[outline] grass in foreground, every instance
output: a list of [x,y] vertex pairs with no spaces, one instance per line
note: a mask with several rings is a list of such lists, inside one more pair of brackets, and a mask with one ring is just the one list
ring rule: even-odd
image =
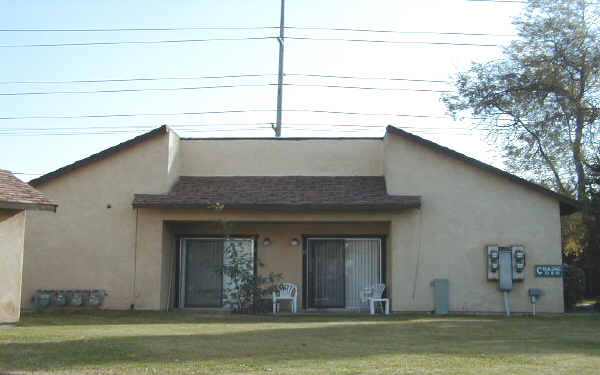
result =
[[97,312],[60,312],[23,315],[19,328],[0,329],[0,373],[7,372],[134,374],[142,373],[177,374],[185,373],[212,374],[270,373],[277,374],[484,374],[531,374],[535,373],[596,374],[600,373],[600,316],[524,317],[495,317],[463,316],[439,317],[398,315],[388,317],[359,315],[270,317],[228,316],[217,317],[185,312]]

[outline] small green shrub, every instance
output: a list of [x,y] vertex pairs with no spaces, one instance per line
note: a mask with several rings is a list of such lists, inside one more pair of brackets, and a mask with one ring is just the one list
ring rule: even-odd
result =
[[[281,280],[282,275],[273,273],[263,276],[255,272],[255,267],[253,255],[239,248],[236,241],[231,241],[225,249],[225,257],[226,261],[217,272],[222,273],[228,280],[224,286],[224,291],[226,303],[232,308],[233,312],[249,314],[254,314],[263,313],[269,311],[269,307],[272,306],[270,296],[274,290],[277,282]],[[262,266],[257,258],[257,266]]]
[[586,290],[585,277],[585,272],[579,267],[572,265],[565,265],[563,267],[563,275],[564,297],[565,309],[572,309],[579,299],[583,298]]

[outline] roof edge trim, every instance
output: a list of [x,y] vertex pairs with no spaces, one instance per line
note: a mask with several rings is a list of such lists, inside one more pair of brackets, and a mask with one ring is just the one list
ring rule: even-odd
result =
[[54,204],[31,203],[13,202],[4,201],[0,201],[0,209],[15,210],[33,210],[50,211],[55,212],[58,205]]

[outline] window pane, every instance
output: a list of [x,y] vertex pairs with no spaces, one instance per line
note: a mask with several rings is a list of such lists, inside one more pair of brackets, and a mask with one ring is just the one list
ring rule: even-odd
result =
[[364,294],[364,289],[380,282],[380,240],[376,239],[347,239],[345,252],[346,264],[346,295],[345,302],[347,308],[367,307]]
[[222,307],[222,289],[223,279],[221,271],[223,259],[223,240],[186,240],[185,269],[185,303],[186,307]]

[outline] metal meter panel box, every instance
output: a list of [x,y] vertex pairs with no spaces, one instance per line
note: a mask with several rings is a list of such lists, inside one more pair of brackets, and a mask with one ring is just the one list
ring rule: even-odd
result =
[[512,255],[513,273],[513,280],[524,280],[525,266],[526,265],[525,254],[523,247],[519,245],[511,246]]
[[496,245],[490,245],[486,247],[487,255],[487,280],[500,280],[500,255],[501,251],[506,250],[511,252],[512,281],[513,280],[519,281],[524,279],[525,274],[526,256],[523,246],[519,245],[504,247]]
[[513,287],[513,266],[512,253],[511,248],[501,247],[499,251],[499,286],[500,290],[507,291],[511,290]]
[[435,314],[444,315],[448,314],[449,310],[449,279],[434,279],[431,284],[434,288],[434,310]]

